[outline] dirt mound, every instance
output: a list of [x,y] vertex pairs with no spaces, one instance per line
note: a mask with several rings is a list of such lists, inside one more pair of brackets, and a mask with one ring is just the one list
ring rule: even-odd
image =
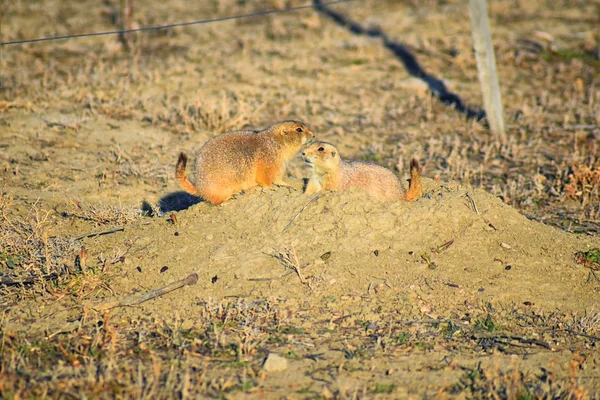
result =
[[111,283],[118,296],[162,286],[197,272],[199,283],[143,305],[148,309],[188,312],[201,301],[228,297],[261,298],[272,296],[302,300],[310,296],[371,296],[413,299],[408,305],[430,315],[444,314],[455,305],[483,301],[534,305],[547,309],[586,310],[595,304],[586,282],[589,270],[574,263],[574,252],[600,245],[598,238],[573,235],[530,220],[499,199],[481,190],[468,189],[457,184],[441,184],[425,180],[426,196],[415,203],[375,203],[358,191],[329,192],[310,198],[301,194],[301,182],[297,181],[293,187],[270,190],[255,189],[217,207],[202,202],[180,212],[171,212],[147,225],[127,229],[122,233],[90,240],[86,246],[97,252],[119,247],[124,243],[134,243],[126,256],[122,274]]

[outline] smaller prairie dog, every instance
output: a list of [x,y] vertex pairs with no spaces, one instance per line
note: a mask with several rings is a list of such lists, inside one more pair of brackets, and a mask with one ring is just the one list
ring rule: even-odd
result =
[[283,179],[285,171],[285,162],[289,161],[314,134],[305,124],[297,121],[286,121],[273,125],[261,131],[239,131],[223,134],[209,140],[197,151],[193,171],[192,183],[186,176],[185,171],[188,159],[184,153],[180,154],[176,167],[176,178],[182,189],[193,195],[199,196],[213,205],[217,205],[227,200],[235,193],[257,186],[269,187],[273,184],[287,186]]
[[413,201],[422,196],[421,176],[419,164],[415,159],[411,159],[410,168],[411,181],[407,191],[396,175],[387,168],[371,163],[356,161],[346,161],[342,160],[335,146],[326,142],[314,142],[303,150],[302,154],[306,163],[312,166],[312,174],[306,186],[305,193],[310,195],[323,190],[342,190],[352,187],[359,187],[366,191],[368,195],[380,201],[391,201],[400,200]]

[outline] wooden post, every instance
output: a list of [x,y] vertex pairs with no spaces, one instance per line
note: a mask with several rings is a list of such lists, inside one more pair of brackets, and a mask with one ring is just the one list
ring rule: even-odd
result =
[[472,32],[473,42],[477,63],[478,73],[483,95],[484,105],[491,131],[495,135],[497,139],[504,143],[506,138],[502,104],[498,81],[494,51],[492,43],[487,9],[486,0],[469,0],[469,4],[472,23]]

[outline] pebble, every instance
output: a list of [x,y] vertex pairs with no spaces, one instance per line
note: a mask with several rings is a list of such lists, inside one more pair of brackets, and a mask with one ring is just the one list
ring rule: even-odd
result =
[[265,360],[262,367],[265,371],[270,372],[275,372],[286,371],[288,364],[288,360],[280,355],[274,353],[270,353]]

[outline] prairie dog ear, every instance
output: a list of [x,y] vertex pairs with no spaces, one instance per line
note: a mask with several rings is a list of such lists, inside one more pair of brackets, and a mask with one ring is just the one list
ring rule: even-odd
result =
[[281,135],[283,136],[287,136],[287,130],[283,129],[282,128]]
[[335,157],[336,156],[336,152],[334,151],[331,152],[332,157]]

